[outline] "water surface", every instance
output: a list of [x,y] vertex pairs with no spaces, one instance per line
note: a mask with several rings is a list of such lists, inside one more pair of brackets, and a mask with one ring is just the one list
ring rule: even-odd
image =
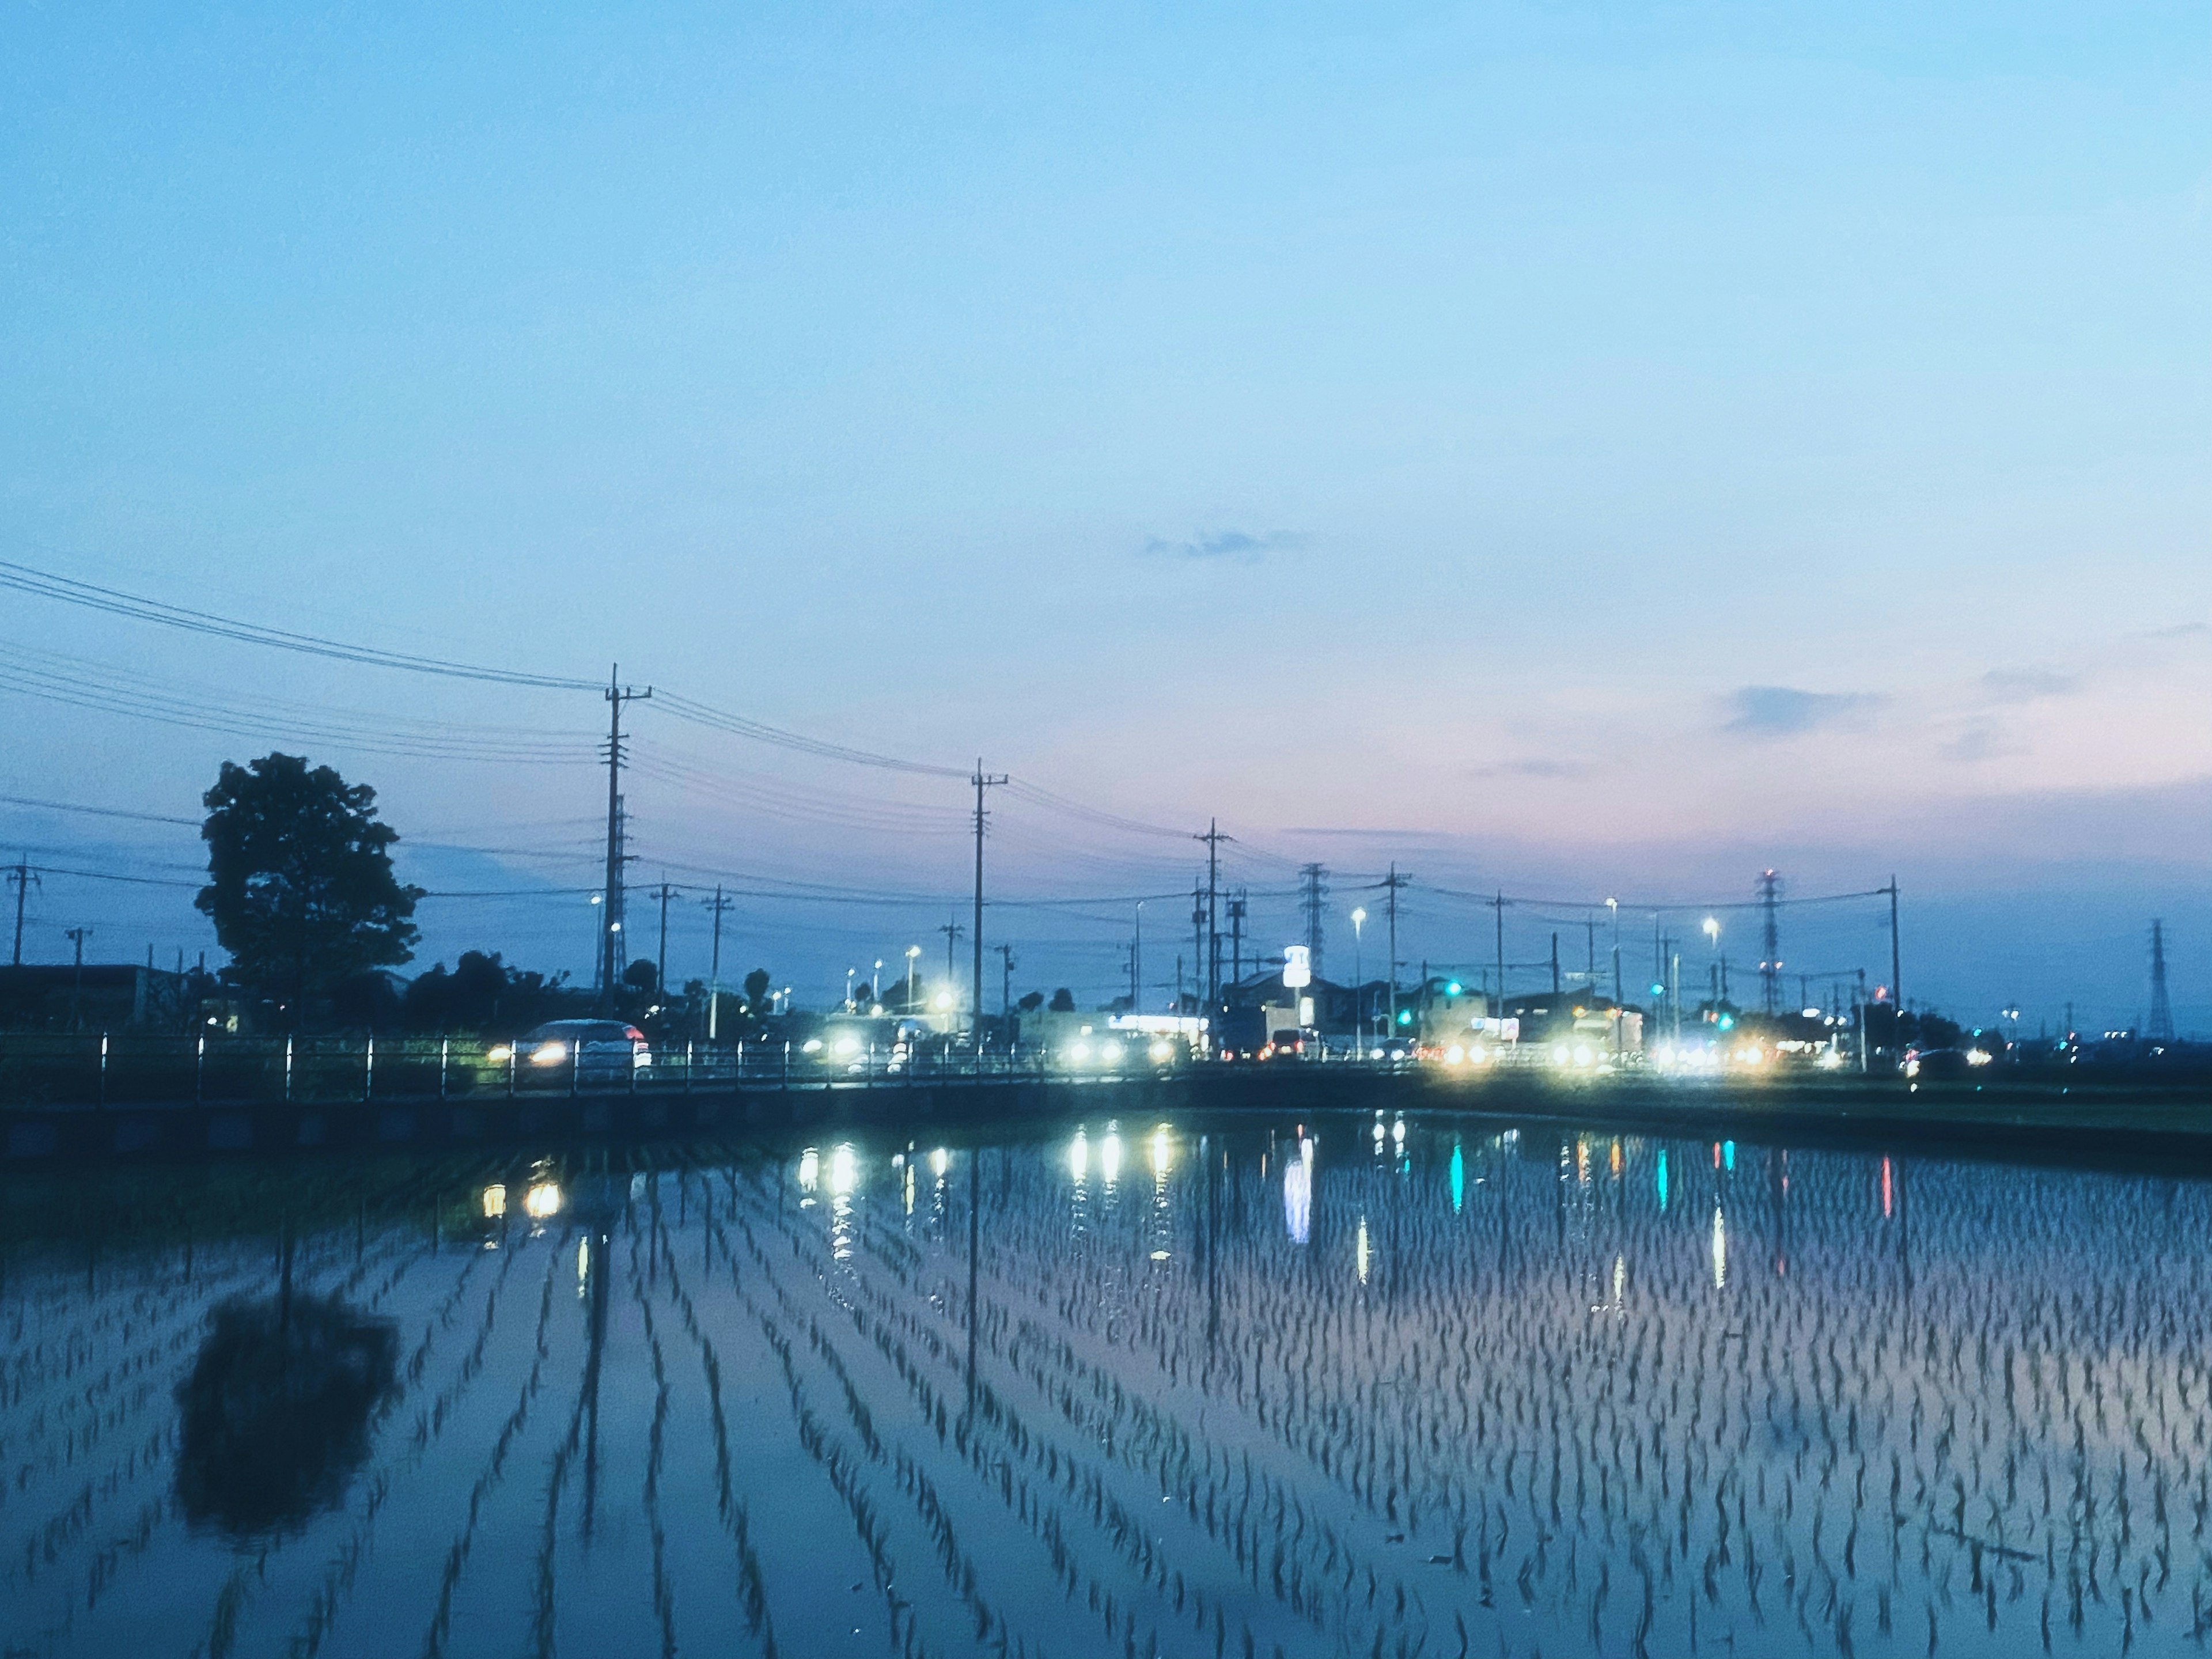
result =
[[2194,1652],[2212,1621],[2202,1268],[2212,1191],[2192,1181],[1358,1116],[1273,1124],[1093,1120],[948,1147],[863,1132],[760,1151],[356,1166],[310,1162],[9,1181],[0,1282],[0,1646],[9,1654],[1538,1655]]

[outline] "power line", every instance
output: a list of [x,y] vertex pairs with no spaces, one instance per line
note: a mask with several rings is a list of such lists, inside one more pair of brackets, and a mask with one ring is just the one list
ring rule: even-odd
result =
[[906,760],[806,736],[717,708],[699,701],[663,690],[659,706],[676,717],[721,732],[803,753],[878,769],[965,781],[969,775],[964,769]]
[[0,803],[21,806],[115,818],[199,828],[203,820],[131,810],[103,807],[0,793]]
[[0,586],[89,609],[191,632],[325,658],[444,677],[550,690],[592,690],[600,689],[595,681],[531,673],[356,645],[222,617],[65,577],[10,561],[0,560]]

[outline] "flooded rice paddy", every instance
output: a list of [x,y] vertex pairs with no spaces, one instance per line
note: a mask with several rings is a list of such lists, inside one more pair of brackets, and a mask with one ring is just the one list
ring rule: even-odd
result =
[[860,1132],[769,1149],[365,1166],[319,1162],[9,1178],[0,1274],[0,1649],[11,1655],[1512,1656],[2194,1652],[2212,1625],[2204,1265],[2212,1190],[2193,1182],[1758,1146],[1356,1118],[1274,1125],[1091,1120],[969,1146]]

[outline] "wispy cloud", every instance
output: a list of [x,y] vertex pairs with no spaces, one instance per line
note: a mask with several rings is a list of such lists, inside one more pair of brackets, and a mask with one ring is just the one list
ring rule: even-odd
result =
[[1729,695],[1725,730],[1755,737],[1792,735],[1826,726],[1879,706],[1883,699],[1873,694],[1814,692],[1780,686],[1746,686]]
[[2021,702],[2069,695],[2080,688],[2078,677],[2051,669],[2028,668],[2021,669],[1994,669],[1983,675],[1983,686],[1993,698],[2004,702]]
[[1571,779],[1588,776],[1592,769],[1588,764],[1571,761],[1542,758],[1522,758],[1476,769],[1469,775],[1478,779],[1500,777],[1521,777],[1540,779]]
[[1258,533],[1231,528],[1196,532],[1190,538],[1176,541],[1155,537],[1146,542],[1145,550],[1150,555],[1197,561],[1224,561],[1248,563],[1257,562],[1272,553],[1297,550],[1306,545],[1308,538],[1300,532],[1274,531]]
[[2016,745],[2008,744],[1996,726],[1985,722],[1975,725],[1942,746],[1942,751],[1948,759],[1963,763],[1973,763],[2021,752]]

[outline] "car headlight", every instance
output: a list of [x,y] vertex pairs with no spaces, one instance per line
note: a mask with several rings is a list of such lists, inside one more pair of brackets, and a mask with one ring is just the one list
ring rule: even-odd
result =
[[510,1044],[495,1044],[486,1051],[486,1058],[489,1062],[496,1065],[504,1065],[511,1060],[514,1051]]
[[567,1057],[568,1048],[564,1042],[556,1040],[541,1043],[531,1054],[531,1062],[536,1065],[544,1066],[556,1064]]

